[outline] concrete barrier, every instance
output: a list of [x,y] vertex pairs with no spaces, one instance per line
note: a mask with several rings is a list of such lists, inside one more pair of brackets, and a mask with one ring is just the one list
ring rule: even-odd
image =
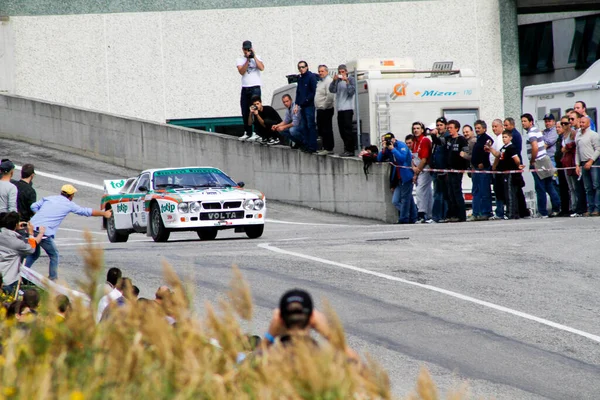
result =
[[239,142],[235,137],[161,124],[26,98],[0,94],[0,137],[8,138],[74,153],[128,168],[143,170],[149,168],[195,165],[208,165],[221,168],[238,181],[245,181],[248,187],[256,188],[264,192],[267,198],[287,203],[355,216],[393,222],[398,218],[392,205],[388,181],[389,166],[376,164],[371,167],[369,179],[364,176],[362,160],[327,156],[310,155],[281,146],[267,147],[256,144]]

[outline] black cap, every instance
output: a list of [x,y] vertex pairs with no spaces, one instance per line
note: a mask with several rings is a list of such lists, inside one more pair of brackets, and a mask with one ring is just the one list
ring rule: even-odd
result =
[[14,163],[8,159],[3,159],[0,164],[0,171],[3,173],[7,173],[14,169],[15,167]]
[[252,42],[248,40],[247,40],[243,42],[242,48],[246,50],[248,50],[252,48]]
[[555,120],[555,118],[553,114],[551,113],[544,115],[543,120]]
[[437,119],[436,118],[436,123],[441,122],[446,125],[447,125],[448,122],[447,121],[445,117],[441,117]]
[[300,289],[292,289],[284,294],[281,298],[279,306],[281,317],[288,328],[291,317],[293,315],[303,314],[306,318],[306,323],[308,323],[309,318],[313,311],[313,302],[309,293]]

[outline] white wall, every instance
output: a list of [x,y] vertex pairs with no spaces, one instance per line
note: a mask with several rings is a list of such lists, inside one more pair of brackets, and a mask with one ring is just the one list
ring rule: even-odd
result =
[[448,0],[444,1],[414,1],[383,3],[212,10],[149,13],[20,17],[10,17],[15,39],[15,94],[156,121],[174,118],[230,116],[239,115],[240,77],[235,67],[235,60],[241,53],[242,40],[250,39],[265,62],[263,96],[268,102],[274,89],[286,83],[285,75],[296,72],[297,61],[304,58],[314,70],[320,62],[332,66],[359,57],[413,57],[418,68],[427,69],[436,61],[453,60],[457,68],[472,68],[482,79],[482,118],[489,119],[503,116],[504,106],[499,18],[499,0]]

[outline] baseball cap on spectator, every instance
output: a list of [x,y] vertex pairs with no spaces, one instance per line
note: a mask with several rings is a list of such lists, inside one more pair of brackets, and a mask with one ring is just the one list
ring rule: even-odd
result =
[[387,132],[386,134],[382,136],[383,139],[388,140],[395,138],[394,134],[390,132]]
[[3,159],[0,164],[0,172],[4,173],[5,174],[9,172],[15,168],[15,166],[13,162],[8,159]]
[[77,190],[73,185],[69,184],[64,184],[61,189],[61,193],[64,193],[68,195],[72,195],[76,193],[77,191]]
[[308,324],[311,315],[313,311],[313,304],[311,296],[306,291],[299,289],[292,289],[284,294],[281,298],[279,307],[282,320],[287,328],[296,327],[305,328]]
[[446,125],[448,124],[446,123],[448,123],[446,118],[445,117],[441,117],[437,119],[436,118],[436,123],[441,122]]
[[252,48],[252,42],[248,40],[247,40],[243,42],[243,44],[242,48],[246,50],[248,50]]
[[555,120],[555,118],[553,114],[552,113],[544,115],[543,120]]

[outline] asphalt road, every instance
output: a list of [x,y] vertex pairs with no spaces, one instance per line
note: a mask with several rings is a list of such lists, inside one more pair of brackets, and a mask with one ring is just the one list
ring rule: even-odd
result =
[[[350,345],[363,354],[370,353],[389,371],[395,394],[405,395],[413,389],[420,366],[427,366],[443,393],[467,380],[475,397],[506,399],[596,399],[600,397],[600,323],[598,238],[600,218],[566,218],[400,226],[268,202],[268,222],[263,237],[254,241],[233,232],[221,232],[215,241],[200,242],[195,233],[174,233],[168,243],[155,244],[142,234],[131,235],[128,244],[109,244],[99,219],[70,216],[65,220],[57,240],[62,257],[58,275],[73,287],[82,269],[79,249],[84,228],[92,231],[96,241],[104,246],[106,266],[118,266],[141,288],[142,297],[152,297],[157,287],[163,283],[160,261],[164,257],[195,290],[195,306],[201,312],[203,303],[224,295],[231,276],[231,265],[237,264],[251,284],[256,307],[250,330],[262,335],[280,295],[289,288],[300,287],[310,290],[318,306],[324,297],[330,301],[344,322]],[[132,171],[61,152],[0,139],[1,152],[19,165],[32,161],[40,171],[100,185],[103,180],[137,175]],[[84,206],[99,207],[100,190],[79,185],[76,202]],[[57,193],[64,182],[38,176],[34,183],[39,197]],[[46,274],[47,258],[42,257],[33,268]]]

